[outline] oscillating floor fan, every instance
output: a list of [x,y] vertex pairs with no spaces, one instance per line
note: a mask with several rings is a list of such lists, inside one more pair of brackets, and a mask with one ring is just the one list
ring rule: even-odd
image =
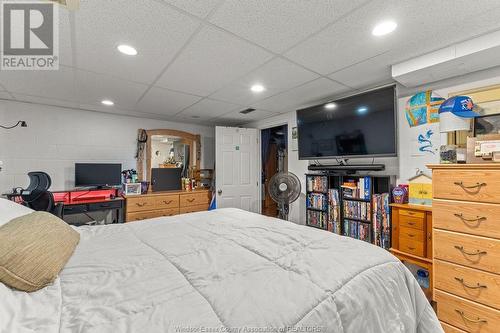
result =
[[271,197],[278,205],[278,209],[279,213],[278,218],[288,220],[289,206],[291,203],[298,199],[301,191],[301,186],[300,182],[298,178],[295,174],[288,172],[279,172],[271,177],[268,187],[268,192]]

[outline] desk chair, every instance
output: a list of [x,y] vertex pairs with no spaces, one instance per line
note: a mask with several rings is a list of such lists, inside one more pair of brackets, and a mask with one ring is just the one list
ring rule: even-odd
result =
[[47,211],[61,218],[63,214],[63,204],[55,204],[53,194],[47,190],[51,187],[51,178],[46,172],[29,172],[28,174],[30,181],[29,186],[21,192],[21,196],[26,206],[37,211]]

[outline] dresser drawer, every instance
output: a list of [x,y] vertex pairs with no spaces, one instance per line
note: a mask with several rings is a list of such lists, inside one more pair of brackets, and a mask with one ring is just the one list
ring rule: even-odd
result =
[[412,240],[407,238],[400,238],[399,243],[399,250],[410,254],[423,257],[424,255],[424,243],[421,241]]
[[162,209],[174,208],[178,208],[179,206],[179,195],[170,195],[166,196],[158,196],[154,198],[154,202],[155,208]]
[[440,321],[440,323],[445,333],[467,333],[467,332],[450,325],[444,322]]
[[500,205],[496,204],[472,203],[468,203],[444,200],[433,200],[433,223],[435,228],[443,229],[496,238],[500,239],[500,225],[498,221],[500,217]]
[[197,193],[181,194],[180,197],[180,207],[187,207],[195,205],[207,204],[208,206],[209,202],[209,196],[208,192],[205,192],[201,193]]
[[180,214],[196,212],[201,211],[207,211],[208,209],[208,204],[203,204],[201,205],[197,205],[186,207],[181,207],[180,210]]
[[425,241],[424,240],[424,232],[421,230],[401,226],[400,228],[399,235],[400,238],[406,238],[410,240],[421,242]]
[[131,222],[154,218],[167,216],[171,216],[179,214],[179,209],[177,208],[173,208],[171,209],[156,210],[150,211],[146,211],[130,213],[127,213],[126,218],[126,222]]
[[438,290],[435,290],[435,298],[437,305],[438,318],[442,321],[469,332],[492,333],[498,333],[498,329],[500,326],[500,311],[484,306]]
[[482,237],[462,234],[434,229],[434,258],[439,259],[498,274],[500,271],[500,240],[498,240]]
[[136,197],[127,197],[127,203],[126,207],[127,213],[145,211],[151,210],[155,208],[155,201],[154,197],[144,196],[138,196]]
[[500,170],[433,170],[433,188],[434,198],[441,199],[451,199],[467,201],[494,203],[500,203]]
[[418,217],[403,215],[399,214],[399,222],[401,227],[405,227],[419,230],[423,231],[424,229],[425,219],[422,217]]
[[500,275],[485,272],[445,262],[438,260],[434,260],[435,288],[460,296],[467,299],[493,307],[500,310]]
[[416,211],[401,209],[399,211],[400,216],[401,215],[410,217],[414,217],[422,219],[425,217],[425,212]]

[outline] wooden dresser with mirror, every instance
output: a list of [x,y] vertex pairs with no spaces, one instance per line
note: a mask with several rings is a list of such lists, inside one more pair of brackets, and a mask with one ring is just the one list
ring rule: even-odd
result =
[[[199,175],[201,151],[201,144],[200,135],[193,134],[176,130],[164,129],[142,130],[138,132],[146,135],[146,139],[143,143],[142,150],[139,151],[137,159],[137,171],[140,181],[146,181],[151,182],[153,168],[180,168],[181,177],[195,178]],[[140,195],[125,195],[125,222],[131,222],[152,218],[208,210],[212,192],[208,189],[181,190],[181,178],[179,178],[178,189],[154,192],[154,186],[150,185],[148,193]]]

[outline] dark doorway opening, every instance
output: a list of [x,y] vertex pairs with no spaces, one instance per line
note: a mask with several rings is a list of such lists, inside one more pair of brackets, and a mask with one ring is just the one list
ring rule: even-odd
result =
[[261,158],[262,162],[261,171],[262,177],[261,181],[262,187],[262,214],[267,216],[276,217],[278,216],[278,206],[269,195],[268,190],[269,181],[273,175],[279,172],[288,172],[288,125],[282,125],[262,130],[261,133]]

